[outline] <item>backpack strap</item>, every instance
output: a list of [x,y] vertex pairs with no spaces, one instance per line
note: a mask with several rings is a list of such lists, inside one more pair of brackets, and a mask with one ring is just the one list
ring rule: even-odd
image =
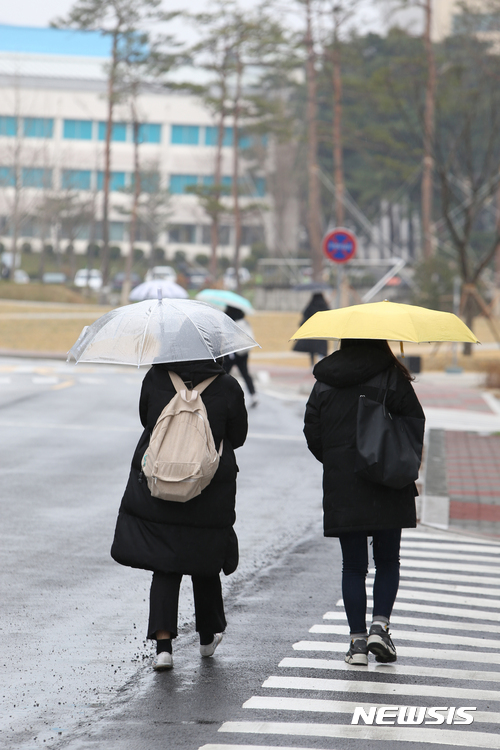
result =
[[[206,389],[218,376],[218,375],[213,376],[199,383],[195,390],[187,391],[185,384],[181,377],[172,371],[168,371],[172,383],[177,393],[180,394],[182,399],[188,402],[194,399]],[[188,398],[188,393],[190,394]]]

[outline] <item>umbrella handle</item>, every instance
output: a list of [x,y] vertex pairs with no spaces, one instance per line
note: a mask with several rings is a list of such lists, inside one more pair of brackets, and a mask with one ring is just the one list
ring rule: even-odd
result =
[[157,291],[158,301],[161,302],[162,300],[162,292],[161,288],[158,288]]

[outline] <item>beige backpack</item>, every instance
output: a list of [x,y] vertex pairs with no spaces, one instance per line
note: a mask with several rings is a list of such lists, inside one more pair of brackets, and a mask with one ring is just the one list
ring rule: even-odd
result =
[[222,442],[217,453],[205,406],[200,395],[213,381],[217,376],[212,377],[200,383],[197,388],[189,391],[180,377],[172,371],[168,373],[176,390],[176,394],[162,411],[152,432],[150,442],[143,457],[142,469],[153,497],[168,501],[185,502],[200,494],[210,482],[218,467],[223,446]]

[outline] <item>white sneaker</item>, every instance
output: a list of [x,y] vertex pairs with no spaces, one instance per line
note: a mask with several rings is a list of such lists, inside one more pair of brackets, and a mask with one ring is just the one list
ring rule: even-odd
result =
[[223,637],[223,633],[215,633],[213,640],[210,644],[206,645],[200,645],[200,652],[203,657],[209,657],[213,655],[217,647],[221,642]]
[[173,659],[172,654],[164,651],[159,654],[157,654],[153,661],[153,669],[158,671],[167,669],[171,669],[173,666]]

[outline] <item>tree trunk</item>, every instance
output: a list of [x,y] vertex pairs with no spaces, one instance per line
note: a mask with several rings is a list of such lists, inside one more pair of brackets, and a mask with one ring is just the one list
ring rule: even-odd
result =
[[140,182],[139,143],[139,125],[136,114],[135,106],[132,105],[133,132],[134,138],[134,189],[129,232],[129,252],[126,258],[125,267],[125,274],[121,294],[121,305],[128,304],[131,287],[131,277],[133,262],[135,239],[136,241],[137,219],[139,198],[141,189]]
[[221,196],[221,190],[222,152],[224,139],[225,115],[224,109],[225,105],[226,90],[225,81],[221,85],[221,108],[219,120],[217,127],[217,144],[215,158],[214,181],[214,208],[211,218],[211,253],[210,257],[209,270],[211,278],[215,281],[217,274],[217,253],[219,241],[219,215],[218,206]]
[[105,147],[105,161],[103,187],[103,208],[102,223],[103,241],[101,270],[103,279],[103,287],[108,286],[109,276],[109,200],[110,186],[111,144],[115,91],[115,82],[117,59],[118,33],[113,34],[112,57],[109,73],[107,97],[108,110],[106,126]]
[[232,189],[234,221],[234,255],[233,264],[235,276],[236,288],[239,293],[240,290],[240,280],[239,276],[240,258],[241,232],[241,214],[239,198],[239,122],[241,89],[242,67],[241,61],[238,55],[237,64],[235,95],[233,113],[233,166]]
[[432,0],[425,0],[425,18],[424,41],[427,65],[427,79],[425,99],[424,126],[424,155],[423,159],[421,192],[422,212],[423,254],[425,259],[430,258],[433,254],[432,229],[432,204],[433,182],[433,162],[434,121],[436,80],[436,70],[434,52],[431,36],[432,10]]
[[333,42],[332,61],[332,77],[334,101],[333,106],[333,150],[334,172],[335,198],[335,218],[337,227],[342,227],[345,221],[344,194],[343,154],[342,145],[342,89],[341,66],[341,53],[336,29],[335,29]]
[[315,66],[315,56],[312,32],[311,8],[312,0],[306,0],[306,26],[305,43],[307,55],[306,64],[307,99],[306,115],[308,139],[307,148],[308,196],[308,228],[311,260],[313,273],[313,281],[320,282],[322,277],[321,230],[320,193],[318,176],[317,153],[318,144],[317,127],[317,76]]

